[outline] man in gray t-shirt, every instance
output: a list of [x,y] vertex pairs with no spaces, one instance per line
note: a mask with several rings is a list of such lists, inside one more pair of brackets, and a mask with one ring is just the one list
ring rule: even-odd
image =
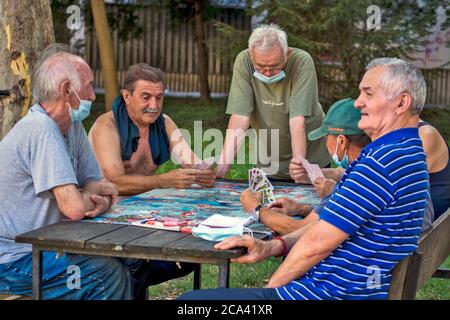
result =
[[66,133],[62,134],[57,124],[40,105],[34,105],[23,119],[17,123],[9,133],[0,143],[0,157],[5,160],[0,168],[0,192],[1,196],[0,207],[0,264],[14,261],[31,252],[31,245],[15,243],[14,238],[19,234],[57,222],[65,218],[60,212],[52,192],[53,188],[64,185],[75,185],[79,188],[83,188],[91,181],[101,180],[102,176],[93,153],[87,140],[83,126],[79,123],[73,124]]
[[[0,157],[3,161],[0,172],[0,293],[31,294],[31,246],[15,243],[14,239],[19,234],[57,222],[63,219],[79,220],[85,217],[94,217],[108,210],[117,194],[117,187],[102,177],[98,164],[89,143],[81,121],[89,115],[90,107],[95,95],[92,85],[93,77],[91,69],[82,58],[64,52],[51,55],[42,61],[37,68],[34,77],[33,95],[37,103],[29,111],[0,142]],[[194,266],[179,269],[174,263],[86,256],[67,254],[57,258],[55,252],[43,252],[42,296],[46,299],[128,299],[141,297],[149,283],[157,283],[191,272]],[[79,270],[80,286],[68,286],[70,275],[69,268],[74,266]]]

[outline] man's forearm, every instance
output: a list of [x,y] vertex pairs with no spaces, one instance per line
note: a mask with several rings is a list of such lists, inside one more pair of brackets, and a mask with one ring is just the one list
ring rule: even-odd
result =
[[285,235],[296,231],[311,222],[311,219],[304,219],[298,220],[289,216],[275,212],[273,210],[266,208],[262,208],[260,211],[260,221],[272,230],[282,235]]
[[120,196],[127,196],[139,194],[153,189],[162,188],[166,188],[168,187],[166,183],[163,178],[164,173],[160,175],[141,176],[139,175],[123,175],[119,177],[115,178],[111,178],[111,182],[113,182],[117,186]]
[[306,158],[307,154],[307,150],[306,146],[307,144],[305,124],[303,116],[297,116],[297,117],[290,119],[289,126],[290,124],[291,141],[292,155],[293,159],[299,156]]
[[220,155],[218,159],[218,172],[219,176],[224,176],[229,167],[232,163],[237,152],[237,151],[242,143],[245,136],[245,131],[249,128],[250,118],[245,116],[236,115],[232,115],[229,122],[224,143],[223,148]]
[[[313,267],[332,253],[349,235],[321,220],[309,224],[305,227],[301,229],[302,233],[293,245],[294,239],[289,236],[284,237],[287,247],[290,251],[286,258],[270,279],[268,287],[279,287],[285,285],[290,282],[301,277]],[[297,233],[296,238],[300,235]]]

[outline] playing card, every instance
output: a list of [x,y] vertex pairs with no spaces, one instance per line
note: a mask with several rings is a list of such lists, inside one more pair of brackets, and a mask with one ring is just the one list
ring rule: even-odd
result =
[[314,185],[314,181],[319,177],[323,177],[323,174],[320,168],[317,164],[310,164],[308,160],[302,157],[298,157],[298,158],[300,162],[307,172],[309,178],[312,184],[313,183]]
[[214,165],[216,160],[215,161],[215,157],[211,157],[204,159],[202,163],[203,167],[202,169],[208,169]]
[[269,180],[264,175],[264,178],[259,183],[256,187],[255,190],[256,192],[260,191],[264,189],[269,189],[270,187],[273,191],[273,187]]
[[314,183],[316,179],[320,178],[324,178],[324,176],[320,168],[317,164],[311,164],[312,177],[311,181]]
[[262,203],[261,201],[262,206],[266,206],[275,201],[275,200],[272,189],[270,188],[266,188],[268,189],[264,189],[261,191],[262,195]]

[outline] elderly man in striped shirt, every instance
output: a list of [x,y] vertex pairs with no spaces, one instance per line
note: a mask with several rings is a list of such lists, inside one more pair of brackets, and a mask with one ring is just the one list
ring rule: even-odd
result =
[[382,58],[371,61],[359,86],[360,94],[354,106],[361,110],[362,117],[358,124],[373,141],[362,150],[359,157],[348,167],[326,206],[321,212],[319,220],[293,233],[268,241],[261,241],[248,236],[229,238],[215,245],[217,249],[226,249],[234,247],[248,247],[247,254],[236,259],[237,263],[251,263],[260,261],[268,257],[282,255],[286,257],[274,274],[265,288],[225,289],[215,289],[192,291],[182,296],[181,299],[276,299],[293,300],[316,299],[387,299],[391,278],[391,271],[397,263],[416,249],[429,193],[429,185],[426,158],[418,132],[419,114],[423,107],[426,94],[426,84],[420,71],[405,61],[393,58]]

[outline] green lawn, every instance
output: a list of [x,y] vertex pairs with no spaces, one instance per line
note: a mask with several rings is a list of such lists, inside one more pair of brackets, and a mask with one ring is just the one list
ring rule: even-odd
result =
[[[202,120],[202,129],[215,128],[225,132],[229,117],[225,114],[226,104],[226,99],[216,99],[210,104],[206,104],[194,99],[165,98],[164,111],[169,116],[177,123],[178,127],[189,130],[193,135],[194,121]],[[281,261],[279,258],[271,258],[266,261],[250,265],[231,264],[230,287],[260,287],[264,286]],[[150,295],[152,299],[173,299],[182,293],[192,289],[193,277],[192,274],[184,278],[173,280],[150,288]],[[450,299],[450,280],[431,279],[418,294],[417,299]],[[421,118],[436,126],[444,136],[446,140],[450,143],[450,111],[425,109]],[[216,288],[217,274],[217,268],[212,265],[202,265],[202,288]],[[104,97],[100,95],[94,105],[92,115],[85,121],[85,125],[88,130],[97,116],[103,112]],[[227,175],[227,178],[246,179],[249,165],[233,165]],[[175,167],[174,163],[168,163],[159,168],[160,173]],[[443,266],[450,269],[450,257]]]

